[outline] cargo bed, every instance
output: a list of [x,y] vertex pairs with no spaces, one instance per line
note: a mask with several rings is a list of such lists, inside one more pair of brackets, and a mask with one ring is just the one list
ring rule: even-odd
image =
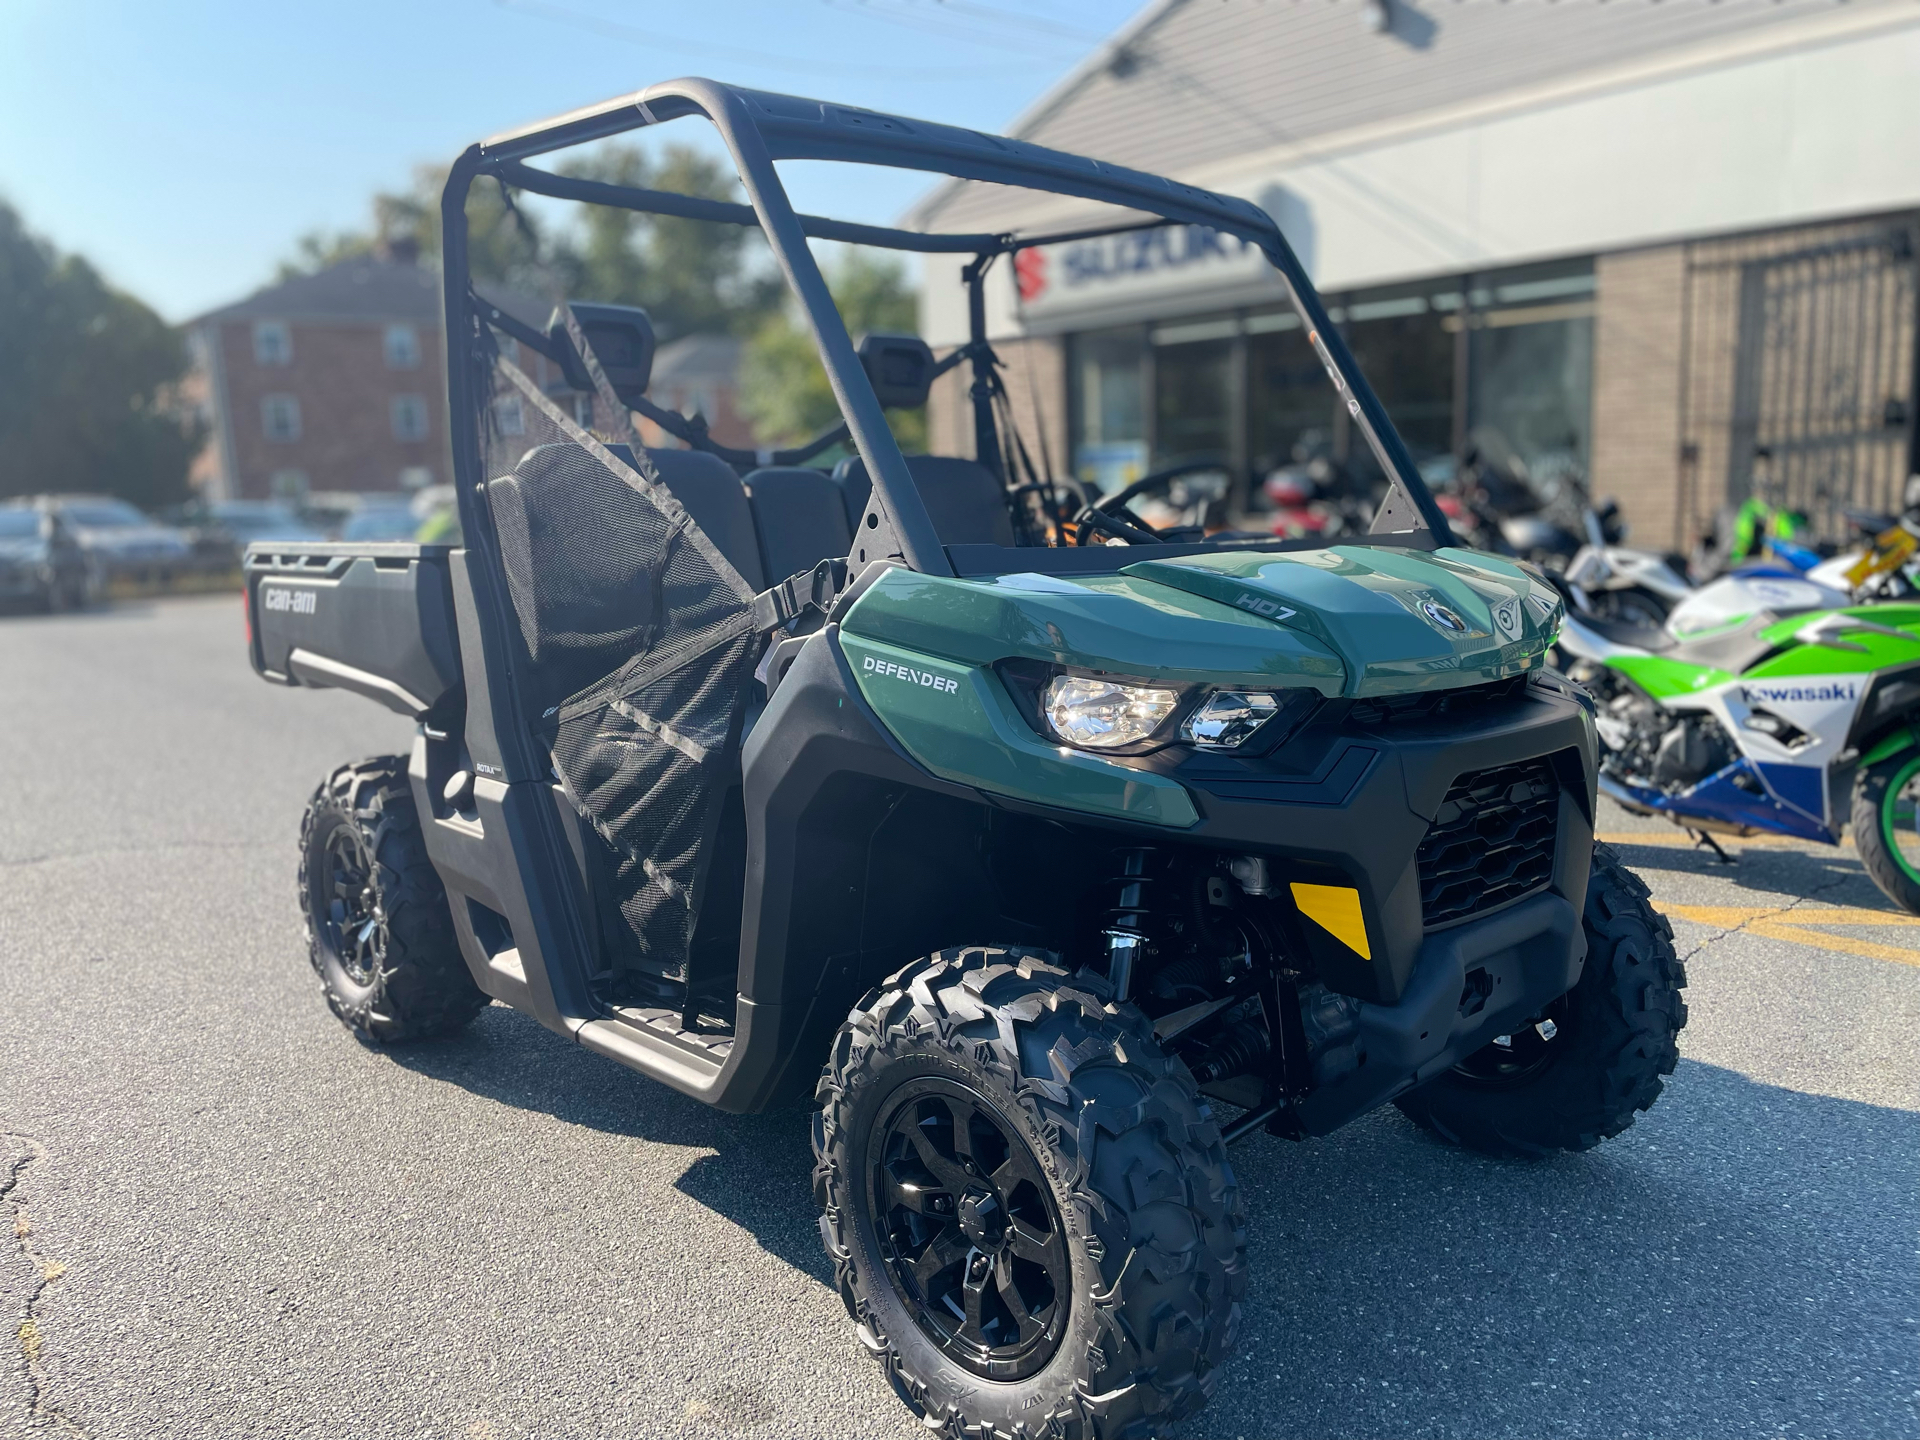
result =
[[462,675],[452,597],[448,545],[404,543],[261,543],[248,546],[243,560],[251,663],[263,678],[289,685],[342,688],[375,700],[400,713],[419,719],[459,705]]

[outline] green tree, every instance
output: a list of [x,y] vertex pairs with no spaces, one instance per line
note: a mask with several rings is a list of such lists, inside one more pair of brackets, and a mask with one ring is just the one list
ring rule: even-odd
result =
[[[795,314],[785,310],[772,315],[754,331],[745,350],[739,378],[739,405],[761,444],[779,446],[797,443],[834,423],[841,417],[809,327]],[[847,328],[856,341],[864,333],[917,333],[917,301],[903,266],[893,258],[850,247],[827,271],[828,286]],[[926,443],[925,411],[888,411],[889,424],[903,449],[911,453],[924,450]]]
[[182,336],[139,300],[111,287],[83,257],[60,254],[50,243],[29,233],[16,210],[0,202],[0,387],[0,495],[78,490],[110,493],[149,507],[184,497],[189,463],[204,439],[203,428],[179,404],[176,388],[189,365]]
[[[778,306],[780,282],[763,260],[766,252],[758,230],[731,224],[654,215],[602,206],[583,207],[577,232],[561,236],[554,246],[554,266],[574,298],[645,307],[662,341],[693,333],[749,333]],[[636,146],[609,146],[565,169],[572,177],[736,203],[743,198],[726,162],[688,146],[673,145],[655,162]]]
[[[581,206],[576,226],[558,232],[542,224],[530,206],[511,203],[495,180],[483,177],[472,186],[467,203],[469,262],[474,277],[550,298],[557,296],[644,307],[663,342],[694,332],[749,333],[777,306],[781,283],[762,260],[765,252],[757,231],[749,227],[646,214],[600,205]],[[280,266],[280,279],[404,244],[429,261],[441,255],[440,197],[447,175],[445,167],[421,166],[407,191],[375,194],[369,231],[309,232]],[[567,176],[720,200],[739,201],[739,188],[724,161],[687,146],[669,146],[657,162],[635,146],[606,146],[566,167]]]
[[[277,280],[312,272],[365,255],[404,248],[435,262],[441,253],[440,197],[448,174],[446,166],[416,166],[408,191],[375,193],[371,202],[372,226],[366,231],[311,231],[296,240],[294,253],[279,262]],[[471,188],[467,204],[469,264],[475,279],[538,290],[550,250],[536,218],[521,207],[510,207],[498,184],[484,177]]]

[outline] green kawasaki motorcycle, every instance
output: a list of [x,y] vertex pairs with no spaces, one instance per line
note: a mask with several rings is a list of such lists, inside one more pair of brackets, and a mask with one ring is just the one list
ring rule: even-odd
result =
[[[1774,833],[1838,844],[1848,823],[1868,873],[1891,900],[1920,915],[1920,833],[1916,833],[1916,800],[1920,798],[1920,599],[1836,609],[1803,607],[1830,594],[1822,586],[1763,577],[1727,577],[1699,595],[1721,612],[1721,623],[1707,628],[1651,630],[1570,611],[1556,640],[1562,670],[1599,699],[1597,726],[1606,749],[1599,780],[1601,790],[1633,812],[1663,815],[1701,835]],[[1870,570],[1907,567],[1915,548],[1889,532],[1849,575],[1858,596],[1871,586]]]

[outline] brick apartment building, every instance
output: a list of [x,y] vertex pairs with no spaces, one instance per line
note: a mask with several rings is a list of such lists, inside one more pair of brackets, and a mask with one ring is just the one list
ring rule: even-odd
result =
[[[210,443],[194,469],[195,484],[208,499],[289,497],[321,492],[394,492],[447,481],[446,395],[438,272],[403,252],[355,258],[311,274],[293,277],[189,322],[189,340],[196,367],[195,384],[209,422]],[[519,297],[494,296],[528,322],[544,326],[547,307]]]
[[[1920,133],[1920,11],[1908,0],[1564,0],[1547,6],[1420,0],[1253,7],[1157,0],[1009,128],[1010,135],[1252,198],[1279,221],[1415,456],[1440,472],[1477,437],[1496,432],[1539,475],[1576,471],[1620,501],[1639,545],[1684,548],[1722,506],[1760,488],[1837,531],[1842,506],[1890,508],[1919,459],[1915,313],[1920,300],[1920,150],[1903,139]],[[1015,410],[1087,479],[1117,480],[1178,459],[1219,457],[1249,486],[1307,441],[1343,446],[1352,439],[1270,267],[1230,237],[1187,227],[1039,248],[989,273],[989,318]],[[957,180],[931,191],[905,223],[936,230],[1073,229],[1090,218],[1075,202]],[[960,259],[926,258],[921,331],[939,348],[966,338]],[[928,415],[937,451],[970,451],[962,372],[938,387]]]

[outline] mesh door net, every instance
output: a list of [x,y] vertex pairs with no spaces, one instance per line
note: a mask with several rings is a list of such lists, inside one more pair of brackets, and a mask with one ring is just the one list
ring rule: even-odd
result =
[[567,798],[608,848],[594,859],[593,887],[603,941],[615,966],[684,981],[706,859],[736,758],[740,714],[761,643],[751,586],[722,555],[665,486],[632,431],[630,419],[569,316],[574,342],[596,383],[595,395],[576,413],[600,434],[590,433],[512,362],[496,358],[491,411],[482,424],[488,498],[509,590],[525,649],[517,687]]

